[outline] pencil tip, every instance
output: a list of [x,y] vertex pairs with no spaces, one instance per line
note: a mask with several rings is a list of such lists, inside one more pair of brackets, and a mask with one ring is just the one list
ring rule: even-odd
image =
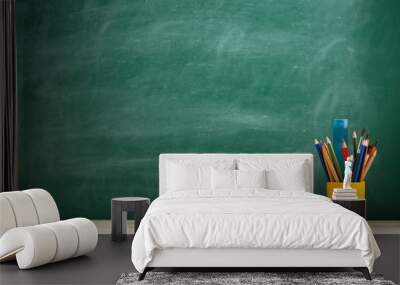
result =
[[364,136],[366,132],[366,130],[364,127],[361,131],[361,136]]

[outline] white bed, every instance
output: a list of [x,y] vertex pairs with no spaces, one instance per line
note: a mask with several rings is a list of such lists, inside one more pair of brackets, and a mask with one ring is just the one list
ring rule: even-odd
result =
[[[156,267],[343,267],[360,268],[368,279],[373,263],[380,253],[368,224],[362,217],[335,204],[325,197],[313,194],[313,156],[309,154],[161,154],[159,162],[159,187],[160,197],[153,202],[141,223],[134,238],[132,246],[132,262],[143,278],[147,270]],[[260,175],[259,169],[267,169],[266,180],[271,183],[262,188],[247,187],[253,185]],[[189,169],[193,166],[201,168],[198,175],[191,177],[191,171],[186,172],[185,167]],[[229,187],[230,172],[235,174],[235,189]],[[214,172],[209,178],[205,171],[211,167]],[[190,187],[186,185],[197,179],[202,180]],[[207,183],[210,179],[212,185],[210,190]],[[238,188],[240,183],[246,187]],[[218,183],[223,186],[217,189]]]

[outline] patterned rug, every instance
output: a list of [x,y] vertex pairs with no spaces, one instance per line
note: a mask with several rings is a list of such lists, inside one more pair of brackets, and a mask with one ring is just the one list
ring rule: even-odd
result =
[[373,281],[366,280],[361,273],[357,272],[148,272],[144,280],[138,282],[138,273],[133,273],[123,274],[115,285],[137,285],[155,284],[159,285],[168,284],[176,285],[191,284],[211,284],[216,285],[249,284],[286,285],[309,284],[348,285],[352,284],[395,285],[392,281],[384,280],[382,276],[378,275],[372,275]]

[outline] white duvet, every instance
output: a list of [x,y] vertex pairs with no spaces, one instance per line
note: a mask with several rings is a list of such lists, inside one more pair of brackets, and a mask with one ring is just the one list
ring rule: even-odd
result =
[[381,254],[369,226],[365,219],[354,213],[341,207],[322,196],[305,192],[249,189],[231,192],[221,192],[217,195],[209,193],[199,193],[195,191],[183,191],[164,194],[153,202],[142,221],[134,238],[132,246],[132,261],[136,269],[141,273],[152,258],[155,249],[176,248],[269,248],[278,249],[282,248],[299,249],[359,249],[367,267],[372,271],[374,260]]

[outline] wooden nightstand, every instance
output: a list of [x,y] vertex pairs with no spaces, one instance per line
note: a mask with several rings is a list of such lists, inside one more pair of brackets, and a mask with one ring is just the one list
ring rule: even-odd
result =
[[359,200],[332,200],[333,202],[338,204],[345,208],[354,212],[366,219],[367,215],[366,206],[366,201],[365,199],[361,199]]

